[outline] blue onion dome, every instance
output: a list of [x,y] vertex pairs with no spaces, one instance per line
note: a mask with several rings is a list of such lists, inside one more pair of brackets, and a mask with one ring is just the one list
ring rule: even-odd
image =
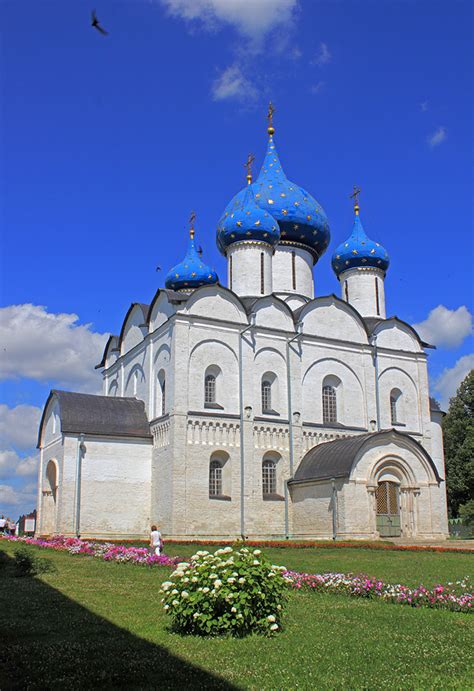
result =
[[[225,254],[229,246],[235,243],[247,242],[268,244],[273,247],[279,242],[280,232],[278,223],[270,213],[261,209],[256,203],[254,192],[250,184],[239,192],[226,209],[219,222],[217,233],[217,244],[220,251]],[[248,178],[250,183],[251,179],[249,174]]]
[[194,236],[194,229],[191,225],[190,233],[190,237],[187,251],[183,261],[172,268],[168,273],[165,280],[165,284],[166,288],[177,291],[190,291],[204,285],[211,285],[218,282],[218,277],[215,271],[203,262],[200,253],[196,247]]
[[359,214],[359,206],[357,200],[354,206],[355,215],[353,229],[349,238],[338,246],[332,257],[332,268],[338,277],[343,272],[352,268],[369,267],[378,268],[384,272],[388,269],[389,263],[389,258],[387,252],[383,246],[369,239],[364,231]]
[[273,137],[273,126],[267,128],[270,136],[264,161],[259,176],[253,185],[256,202],[261,208],[270,212],[278,222],[281,235],[280,244],[286,245],[299,246],[311,253],[315,264],[328,247],[330,239],[330,231],[327,217],[323,209],[315,199],[303,188],[289,180],[286,176],[281,165],[276,149]]

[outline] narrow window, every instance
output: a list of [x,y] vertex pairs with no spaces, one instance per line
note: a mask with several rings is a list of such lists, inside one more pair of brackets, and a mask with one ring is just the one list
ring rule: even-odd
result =
[[216,460],[210,461],[209,478],[209,497],[222,496],[222,466],[220,462]]
[[267,495],[276,494],[276,463],[271,460],[264,460],[262,466],[262,491],[264,496]]
[[347,279],[344,283],[345,295],[346,302],[349,302],[349,293],[348,282]]
[[163,377],[163,380],[160,385],[161,391],[161,413],[162,417],[165,413],[166,407],[166,381]]
[[376,304],[376,309],[377,315],[380,315],[379,296],[379,293],[378,280],[376,276],[375,278],[375,284]]
[[296,258],[295,251],[292,251],[292,286],[293,290],[296,290]]
[[397,389],[395,389],[390,392],[390,408],[391,424],[394,425],[400,424],[400,408],[399,401],[400,403],[401,392]]
[[260,279],[261,286],[260,284],[261,293],[263,296],[265,287],[264,284],[264,255],[263,251],[260,255],[260,268],[261,280]]
[[329,423],[333,423],[337,422],[337,405],[336,390],[333,386],[325,385],[322,389],[323,422],[325,424]]
[[216,376],[212,374],[205,375],[205,381],[204,400],[205,404],[214,404],[216,401]]
[[262,412],[269,412],[272,410],[271,395],[271,382],[267,380],[262,380],[261,390],[262,400]]
[[392,424],[397,424],[398,420],[397,419],[397,400],[395,396],[391,395],[390,398],[391,421]]
[[233,259],[232,254],[229,259],[229,281],[230,285],[229,286],[232,291],[233,275]]

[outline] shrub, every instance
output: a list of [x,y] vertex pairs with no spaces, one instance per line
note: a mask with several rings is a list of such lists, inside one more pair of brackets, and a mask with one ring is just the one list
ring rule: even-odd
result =
[[474,499],[472,499],[460,506],[459,513],[464,525],[474,528]]
[[25,547],[15,550],[14,555],[14,560],[15,574],[17,577],[30,576],[34,576],[43,573],[50,572],[55,570],[53,565],[49,560],[37,557],[33,554]]
[[280,629],[287,590],[287,581],[283,575],[286,571],[285,567],[273,565],[257,550],[242,549],[237,550],[227,547],[212,554],[201,550],[191,557],[191,561],[179,563],[169,580],[161,585],[164,609],[171,618],[173,629],[183,633],[211,636],[222,635],[243,636],[253,632],[271,636]]

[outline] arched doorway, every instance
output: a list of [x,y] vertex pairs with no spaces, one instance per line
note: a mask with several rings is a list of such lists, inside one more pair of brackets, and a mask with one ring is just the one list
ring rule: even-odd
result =
[[383,480],[379,481],[375,492],[376,504],[376,527],[380,537],[399,537],[401,533],[400,508],[400,492],[398,483],[391,480]]
[[46,470],[45,485],[42,493],[43,507],[43,515],[41,529],[41,533],[48,535],[52,534],[56,532],[57,501],[58,481],[58,474],[56,462],[54,460],[50,460],[47,465]]

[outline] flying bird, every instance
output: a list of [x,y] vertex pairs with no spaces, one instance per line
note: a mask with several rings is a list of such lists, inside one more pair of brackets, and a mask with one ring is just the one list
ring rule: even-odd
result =
[[101,33],[103,35],[108,35],[108,32],[101,26],[97,17],[96,12],[94,9],[91,14],[91,26]]
[[156,267],[156,272],[161,271],[161,267],[159,266]]

